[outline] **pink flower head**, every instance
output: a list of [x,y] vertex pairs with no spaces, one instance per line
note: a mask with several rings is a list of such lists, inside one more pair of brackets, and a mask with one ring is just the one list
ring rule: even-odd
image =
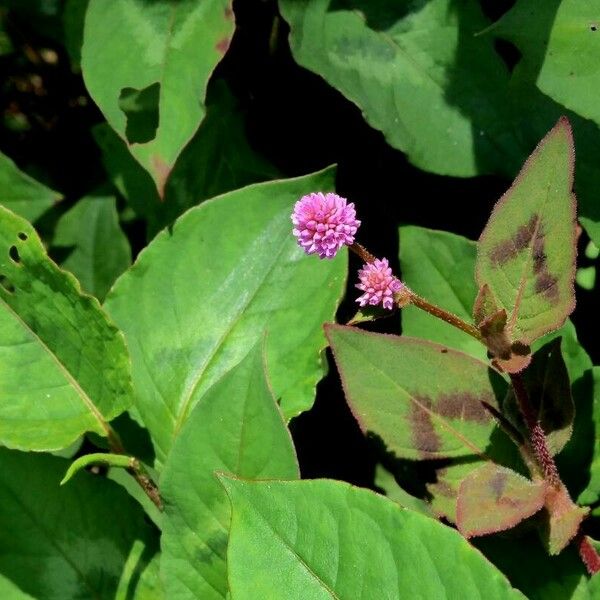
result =
[[382,258],[381,260],[377,259],[374,262],[365,264],[358,272],[360,283],[356,284],[356,287],[364,292],[357,300],[361,307],[367,304],[372,305],[382,304],[383,308],[391,310],[394,305],[393,293],[400,291],[404,287],[403,283],[393,276],[391,267],[389,267],[387,258]]
[[356,211],[353,203],[348,204],[346,199],[332,193],[315,192],[304,196],[296,203],[291,218],[294,226],[293,233],[298,239],[298,245],[302,247],[307,254],[318,253],[320,258],[333,258],[343,245],[350,245],[354,243],[354,237],[361,222],[356,219]]

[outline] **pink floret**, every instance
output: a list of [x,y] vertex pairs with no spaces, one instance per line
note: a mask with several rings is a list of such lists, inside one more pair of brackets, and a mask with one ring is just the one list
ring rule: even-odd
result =
[[394,305],[393,294],[401,290],[404,286],[400,280],[393,276],[392,270],[389,266],[387,258],[377,259],[372,263],[366,263],[358,273],[360,282],[355,286],[364,293],[356,300],[361,306],[382,304],[383,308],[391,310]]
[[343,245],[350,245],[354,243],[354,237],[361,222],[356,219],[356,211],[353,203],[348,204],[346,199],[332,193],[315,192],[304,196],[296,202],[293,213],[291,218],[294,226],[293,233],[297,238],[298,243],[308,255],[317,253],[320,258],[333,258]]

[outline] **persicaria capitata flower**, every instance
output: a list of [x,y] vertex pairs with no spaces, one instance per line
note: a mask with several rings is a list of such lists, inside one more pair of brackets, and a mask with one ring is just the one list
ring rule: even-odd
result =
[[334,193],[315,192],[304,196],[296,203],[291,218],[294,226],[293,233],[297,238],[299,246],[308,254],[317,253],[320,258],[333,258],[343,245],[353,245],[354,237],[361,222],[356,219],[356,211],[353,203],[348,204],[346,199],[341,197]]
[[383,308],[391,310],[394,305],[393,294],[400,291],[404,288],[404,284],[394,276],[386,258],[382,258],[366,264],[359,270],[358,274],[360,282],[355,286],[364,293],[356,300],[361,306],[382,304]]

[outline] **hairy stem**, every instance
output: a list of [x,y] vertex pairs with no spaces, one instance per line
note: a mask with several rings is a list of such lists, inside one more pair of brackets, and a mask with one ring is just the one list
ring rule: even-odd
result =
[[366,263],[373,263],[377,258],[369,252],[365,247],[355,241],[353,244],[349,246],[350,250],[358,256]]
[[555,487],[560,487],[562,484],[555,462],[548,448],[545,434],[535,414],[522,378],[520,374],[510,374],[511,380],[519,408],[530,434],[530,444],[543,471],[544,477],[549,483]]
[[[132,458],[131,466],[127,470],[133,477],[144,492],[160,511],[164,510],[158,487],[144,468],[138,459]],[[109,425],[108,444],[112,453],[125,455],[127,454],[119,436],[116,431]]]
[[410,292],[410,303],[438,318],[450,324],[468,334],[479,341],[481,341],[481,334],[475,326],[466,322],[457,316],[429,302],[411,291]]

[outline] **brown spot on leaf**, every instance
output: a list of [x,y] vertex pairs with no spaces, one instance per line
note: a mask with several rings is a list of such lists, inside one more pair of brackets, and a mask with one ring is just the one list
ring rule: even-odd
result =
[[438,435],[435,429],[430,412],[427,410],[431,408],[431,402],[429,398],[421,396],[415,398],[416,402],[412,402],[409,414],[409,420],[411,427],[413,444],[416,450],[420,451],[426,456],[432,453],[437,453],[441,447],[441,443]]
[[484,407],[482,401],[484,400],[490,403],[491,398],[480,398],[472,394],[464,393],[460,393],[444,394],[440,396],[436,406],[436,412],[442,416],[451,419],[480,422],[489,422],[491,417]]
[[234,16],[233,10],[232,10],[231,6],[228,5],[225,9],[224,14],[226,19],[229,20],[233,20]]
[[156,182],[158,194],[161,201],[164,200],[165,189],[166,183],[172,169],[160,156],[154,155],[151,160],[156,177]]
[[497,471],[489,481],[489,486],[494,496],[496,502],[500,499],[504,491],[506,484],[507,480],[507,476],[506,472],[501,471]]
[[547,267],[547,257],[545,251],[545,236],[540,230],[533,244],[533,250],[532,254],[533,264],[533,272],[536,277],[535,288],[535,293],[542,294],[551,302],[556,302],[558,298],[557,278],[550,274]]
[[501,242],[494,247],[490,253],[490,260],[495,266],[504,264],[516,256],[518,253],[527,248],[533,236],[538,218],[538,214],[534,214],[526,225],[521,225],[511,239]]
[[536,278],[535,288],[535,292],[542,294],[552,303],[557,303],[559,294],[557,285],[558,279],[546,271],[545,271]]

